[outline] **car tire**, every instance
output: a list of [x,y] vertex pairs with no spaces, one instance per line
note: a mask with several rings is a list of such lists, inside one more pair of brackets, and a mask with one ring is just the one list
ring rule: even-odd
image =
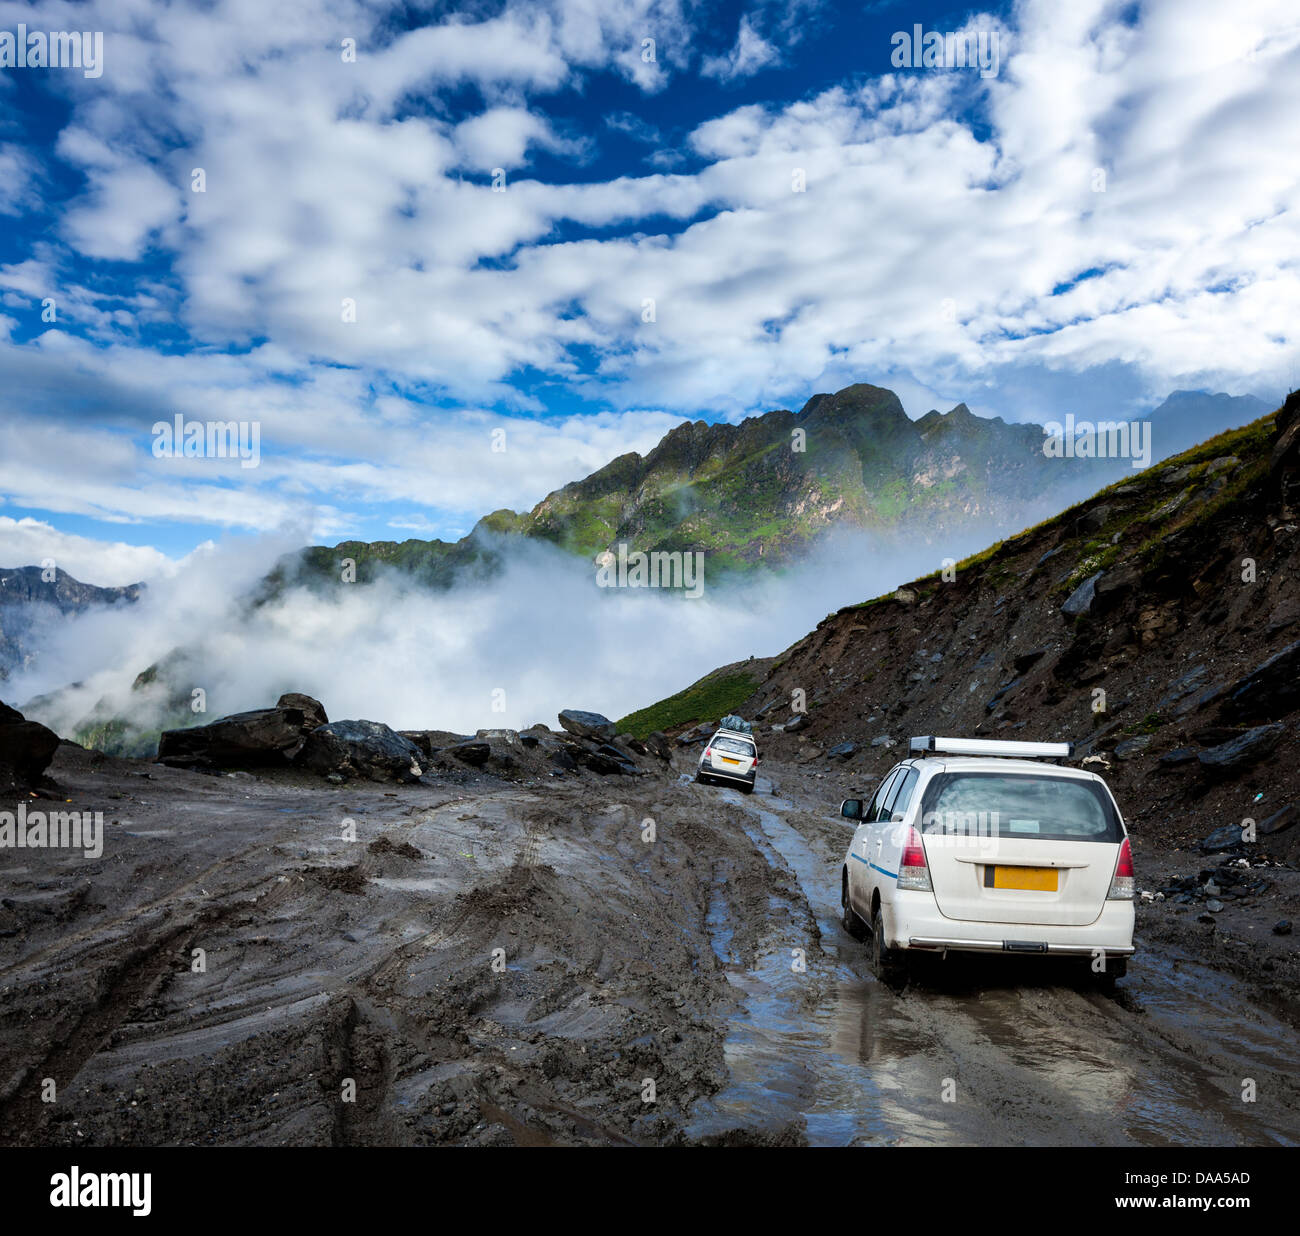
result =
[[882,910],[878,903],[873,913],[871,935],[870,962],[872,971],[876,978],[891,988],[900,989],[905,985],[908,977],[907,958],[902,950],[886,947],[884,943],[885,933]]
[[842,885],[842,925],[847,934],[853,939],[860,942],[866,938],[867,930],[861,919],[849,904],[846,885]]
[[1092,985],[1099,991],[1105,993],[1110,993],[1114,991],[1117,980],[1126,978],[1127,968],[1127,958],[1108,958],[1106,968],[1103,972],[1091,972]]
[[743,785],[742,790],[744,794],[753,794],[755,786],[751,783]]

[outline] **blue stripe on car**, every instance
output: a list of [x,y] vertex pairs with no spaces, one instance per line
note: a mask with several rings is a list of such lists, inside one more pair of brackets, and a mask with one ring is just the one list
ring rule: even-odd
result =
[[892,873],[863,858],[854,852],[849,855],[856,860],[890,878],[897,879],[897,873]]

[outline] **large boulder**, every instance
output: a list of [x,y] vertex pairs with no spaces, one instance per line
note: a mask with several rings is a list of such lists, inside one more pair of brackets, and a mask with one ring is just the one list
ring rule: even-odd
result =
[[1278,744],[1285,730],[1281,722],[1251,729],[1221,744],[1200,752],[1198,758],[1202,766],[1207,772],[1217,775],[1230,775],[1252,766],[1270,755]]
[[1096,596],[1097,584],[1104,572],[1096,572],[1079,584],[1061,606],[1061,612],[1072,617],[1087,614],[1091,609]]
[[607,742],[615,737],[616,727],[609,719],[600,714],[579,710],[563,710],[558,715],[559,722],[564,730],[576,736],[600,742]]
[[580,762],[586,767],[602,775],[620,774],[625,775],[638,775],[641,770],[618,748],[610,744],[603,744],[595,750],[575,752]]
[[0,702],[0,790],[33,786],[41,781],[60,741],[55,733],[39,723],[25,719],[21,713]]
[[305,694],[296,692],[282,694],[275,707],[282,709],[297,709],[303,713],[303,724],[306,731],[311,731],[330,722],[324,707],[318,700]]
[[422,754],[426,762],[431,762],[441,748],[434,740],[435,731],[424,731],[404,730],[398,732],[401,736],[414,744]]
[[662,761],[671,762],[672,753],[670,744],[665,734],[660,731],[654,731],[646,738],[645,745],[650,752]]
[[309,696],[285,695],[277,707],[233,714],[210,724],[186,729],[164,731],[160,737],[157,762],[170,766],[204,769],[274,767],[288,764],[302,751],[306,736],[316,728],[312,723],[317,716],[324,716],[324,708]]
[[1228,716],[1248,720],[1268,720],[1283,716],[1300,705],[1300,641],[1296,641],[1284,648],[1233,684],[1223,705],[1223,712]]
[[389,780],[411,782],[422,776],[421,754],[416,745],[384,724],[366,720],[343,720],[321,726],[308,734],[298,759],[300,764],[323,774],[363,777],[378,781]]
[[472,766],[481,766],[486,764],[491,757],[492,751],[490,744],[485,741],[467,741],[456,744],[449,748],[449,753],[458,760]]

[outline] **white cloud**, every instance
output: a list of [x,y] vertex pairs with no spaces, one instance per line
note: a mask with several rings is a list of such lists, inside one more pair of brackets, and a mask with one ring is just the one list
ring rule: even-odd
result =
[[[203,686],[210,716],[271,705],[282,691],[304,691],[320,699],[333,719],[369,717],[399,728],[443,728],[467,732],[485,725],[554,724],[561,708],[589,708],[616,719],[730,659],[775,653],[836,607],[887,590],[915,575],[920,551],[847,537],[826,547],[790,576],[736,589],[716,583],[705,560],[703,595],[692,600],[670,590],[597,588],[594,568],[544,543],[517,544],[506,550],[502,575],[443,593],[411,586],[410,581],[389,575],[373,586],[344,586],[321,593],[292,588],[270,603],[248,610],[242,596],[288,547],[279,541],[196,552],[173,578],[161,580],[127,611],[93,612],[49,633],[31,668],[15,674],[5,691],[18,704],[73,682],[57,704],[25,711],[66,734],[99,702],[145,726],[159,724],[149,693],[131,690],[136,674],[179,648],[185,658],[183,685]],[[988,531],[973,529],[955,553],[983,544]]]
[[48,561],[81,581],[103,587],[121,586],[175,574],[179,564],[151,546],[139,546],[118,542],[108,542],[59,531],[47,523],[28,517],[17,519],[0,515],[0,563],[11,567],[43,564]]
[[[467,16],[393,37],[385,9],[338,0],[298,0],[269,21],[247,21],[243,3],[159,7],[136,0],[90,9],[51,1],[42,15],[107,27],[105,75],[97,84],[62,82],[72,113],[58,155],[88,179],[46,240],[0,272],[7,320],[30,326],[39,297],[57,292],[62,322],[30,343],[0,343],[4,387],[0,489],[40,509],[126,520],[168,519],[257,528],[308,526],[318,534],[354,525],[357,502],[397,501],[458,525],[497,505],[524,506],[624,449],[642,449],[678,414],[705,410],[734,418],[860,378],[965,397],[1017,372],[1077,373],[1120,363],[1153,400],[1175,386],[1278,390],[1294,377],[1300,238],[1300,157],[1291,134],[1300,88],[1290,57],[1300,38],[1287,2],[1243,0],[1226,15],[1209,0],[1152,0],[1136,13],[1114,0],[1070,6],[1025,0],[1007,26],[999,78],[958,71],[909,71],[701,119],[672,155],[688,172],[542,183],[529,166],[537,151],[582,161],[587,148],[546,111],[552,95],[584,89],[584,73],[612,70],[652,93],[678,72],[701,12],[672,2],[519,1],[478,22]],[[256,476],[141,469],[139,433],[161,414],[261,419],[270,448]],[[542,385],[622,408],[661,407],[663,413],[533,422]],[[149,252],[170,261],[111,296],[85,255],[134,260]],[[743,21],[725,71],[756,67],[770,45],[756,17]],[[510,410],[511,453],[484,461],[479,452],[493,403]],[[195,347],[180,355],[141,342],[146,325],[188,330]],[[472,115],[449,119],[440,93],[453,88],[481,98]],[[587,132],[632,127],[617,115],[588,118]],[[490,167],[511,169],[507,192],[492,192]],[[335,44],[356,37],[358,62],[345,64]],[[205,168],[207,193],[188,191],[193,166]],[[87,425],[59,446],[55,425]],[[340,321],[343,299],[356,301],[357,321]],[[458,403],[460,413],[429,411],[428,401]],[[27,11],[0,0],[0,21]]]
[[705,58],[701,69],[702,75],[728,82],[750,77],[761,70],[779,63],[780,55],[775,46],[763,38],[751,21],[748,15],[742,15],[735,44],[726,55]]
[[19,215],[39,201],[35,184],[37,173],[35,162],[27,152],[20,147],[8,143],[0,145],[0,215]]
[[493,107],[456,125],[453,136],[463,166],[488,171],[498,166],[508,169],[524,165],[529,147],[538,146],[562,154],[579,154],[582,144],[567,141],[556,134],[544,117],[522,107]]
[[[16,389],[25,391],[25,403],[0,418],[0,489],[14,505],[117,522],[178,522],[263,531],[298,528],[303,539],[336,539],[356,529],[356,505],[398,502],[436,509],[445,529],[466,529],[483,513],[506,506],[527,511],[548,492],[628,451],[648,452],[681,418],[667,411],[645,410],[551,417],[510,416],[478,407],[435,408],[389,394],[374,399],[362,372],[328,367],[300,374],[293,384],[271,380],[289,361],[278,348],[261,348],[247,355],[169,356],[132,346],[94,347],[72,335],[51,331],[0,356]],[[190,420],[250,421],[257,423],[262,455],[258,467],[245,469],[235,459],[158,459],[152,455],[152,425],[178,414]],[[494,432],[504,431],[504,450],[494,449]]]

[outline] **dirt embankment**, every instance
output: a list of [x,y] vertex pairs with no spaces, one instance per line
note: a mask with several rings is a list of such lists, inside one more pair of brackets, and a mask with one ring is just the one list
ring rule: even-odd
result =
[[[829,792],[869,791],[916,735],[938,733],[1072,741],[1111,784],[1130,824],[1141,887],[1154,895],[1141,909],[1141,931],[1150,937],[1187,940],[1210,961],[1250,976],[1279,999],[1293,1000],[1300,985],[1294,934],[1285,934],[1300,905],[1300,685],[1300,529],[1295,480],[1300,469],[1300,396],[1291,396],[1283,412],[1149,470],[951,570],[918,581],[890,597],[840,611],[774,661],[742,713],[760,716],[763,751],[826,780]],[[808,711],[788,728],[800,692]],[[1241,841],[1240,828],[1253,819],[1256,840]],[[1215,847],[1199,844],[1225,826]]]

